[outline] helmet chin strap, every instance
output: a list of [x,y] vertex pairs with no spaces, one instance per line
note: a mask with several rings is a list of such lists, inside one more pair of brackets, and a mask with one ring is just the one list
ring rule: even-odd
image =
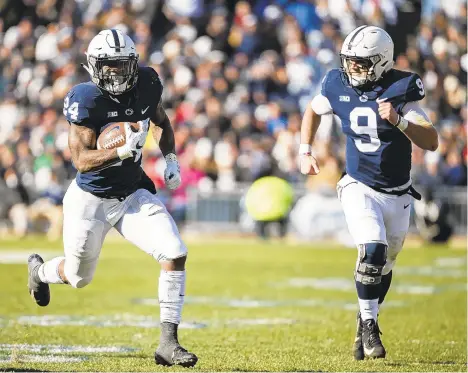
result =
[[352,77],[352,74],[349,74],[348,77],[352,86],[355,87],[361,86],[365,84],[367,81],[367,79],[365,78],[356,78]]

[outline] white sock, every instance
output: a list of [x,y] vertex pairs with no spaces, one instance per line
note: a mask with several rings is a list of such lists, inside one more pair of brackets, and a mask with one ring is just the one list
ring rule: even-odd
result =
[[160,314],[160,322],[168,322],[176,324],[179,324],[181,320],[181,314],[184,301],[185,291],[186,271],[167,271],[161,270],[159,281],[159,292]]
[[39,267],[38,274],[39,277],[42,282],[50,284],[65,284],[59,275],[59,272],[58,268],[60,263],[66,258],[64,257],[56,257],[44,263]]
[[361,316],[362,321],[373,319],[377,322],[378,308],[379,310],[378,303],[378,297],[377,299],[373,299],[369,300],[358,299]]

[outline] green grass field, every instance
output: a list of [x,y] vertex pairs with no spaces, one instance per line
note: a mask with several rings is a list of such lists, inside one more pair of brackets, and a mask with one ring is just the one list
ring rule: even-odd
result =
[[[463,248],[431,247],[407,247],[400,255],[391,290],[380,316],[383,341],[388,351],[386,360],[354,362],[350,353],[355,330],[356,297],[352,278],[356,251],[329,245],[296,245],[276,243],[262,243],[247,239],[189,243],[188,280],[184,313],[185,328],[180,330],[181,343],[200,356],[196,371],[212,371],[466,371],[466,304],[466,253]],[[46,308],[38,308],[28,296],[26,259],[29,252],[47,253],[46,258],[61,253],[61,243],[50,244],[39,237],[18,241],[1,241],[0,249],[0,371],[180,371],[182,368],[161,368],[154,365],[153,352],[157,345],[159,310],[156,299],[159,267],[155,261],[124,241],[112,239],[105,243],[94,281],[86,288],[77,290],[63,285],[52,285],[52,303]]]

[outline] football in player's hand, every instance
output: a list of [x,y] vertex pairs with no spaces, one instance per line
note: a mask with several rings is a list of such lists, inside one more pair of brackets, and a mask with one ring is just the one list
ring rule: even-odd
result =
[[[97,140],[97,149],[113,149],[125,145],[126,141],[125,128],[125,122],[118,122],[110,124],[102,131]],[[133,123],[129,122],[131,128],[134,132],[138,132],[140,128],[139,123]]]

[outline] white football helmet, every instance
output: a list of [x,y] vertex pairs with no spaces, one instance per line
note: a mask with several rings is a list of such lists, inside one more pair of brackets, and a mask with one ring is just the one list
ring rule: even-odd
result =
[[365,25],[357,28],[350,33],[346,38],[342,46],[340,56],[342,69],[350,84],[354,87],[361,86],[367,83],[379,80],[385,72],[389,71],[393,66],[394,44],[389,34],[384,30],[378,27]]
[[92,80],[96,85],[114,95],[119,95],[128,91],[134,87],[137,82],[138,76],[138,56],[134,43],[129,36],[116,29],[111,29],[102,31],[91,40],[86,53],[88,65],[83,65],[91,76]]

